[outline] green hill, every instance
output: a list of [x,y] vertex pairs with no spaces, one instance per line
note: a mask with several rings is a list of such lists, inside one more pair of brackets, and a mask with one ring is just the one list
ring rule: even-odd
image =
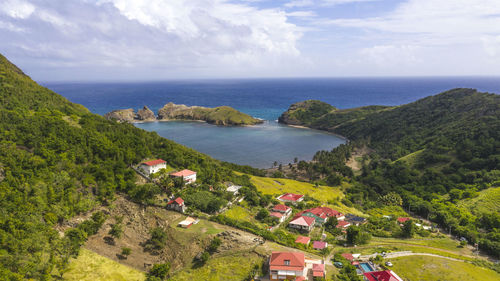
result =
[[91,113],[81,105],[72,103],[61,96],[37,84],[0,54],[0,272],[1,280],[20,280],[27,277],[36,280],[49,280],[50,276],[62,274],[69,258],[76,255],[81,244],[98,229],[103,220],[98,217],[67,232],[63,239],[54,228],[56,224],[101,204],[110,204],[117,191],[139,201],[154,195],[159,191],[150,185],[136,186],[136,174],[129,166],[147,158],[161,158],[167,160],[169,166],[180,169],[185,168],[197,171],[199,182],[209,184],[236,179],[231,169],[238,169],[249,174],[258,170],[221,162],[152,133],[137,128],[130,124],[113,122]]
[[495,213],[500,214],[500,187],[493,187],[481,191],[477,197],[464,199],[458,202],[458,206],[470,209],[474,213],[478,214],[485,213]]

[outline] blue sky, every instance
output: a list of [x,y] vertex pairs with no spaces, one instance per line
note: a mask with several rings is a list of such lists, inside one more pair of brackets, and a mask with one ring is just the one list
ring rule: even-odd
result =
[[500,1],[494,0],[241,0],[1,0],[0,5],[0,52],[24,69],[36,80],[50,81],[119,80],[150,80],[206,78],[284,77],[410,76],[500,75]]

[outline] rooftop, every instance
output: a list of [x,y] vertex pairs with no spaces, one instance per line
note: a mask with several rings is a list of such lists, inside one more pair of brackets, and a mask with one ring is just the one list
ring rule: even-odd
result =
[[297,201],[301,199],[304,195],[298,194],[286,193],[278,197],[278,200],[289,201]]
[[309,243],[311,239],[308,237],[302,236],[298,236],[296,240],[295,239],[295,243],[307,244]]
[[402,279],[391,270],[387,270],[383,271],[379,271],[369,272],[364,273],[365,278],[369,281],[403,281],[403,279]]
[[196,173],[196,172],[186,169],[184,169],[184,170],[170,174],[171,176],[178,177],[184,177],[192,175],[195,175]]
[[412,218],[406,217],[398,217],[397,220],[398,222],[403,223],[411,219]]
[[285,212],[289,210],[290,208],[291,210],[291,208],[283,204],[279,204],[275,205],[272,209],[272,210],[277,211]]
[[305,257],[303,253],[295,252],[272,252],[270,259],[270,270],[297,270],[299,271],[304,269],[305,263]]
[[153,166],[158,165],[164,163],[166,163],[166,161],[161,159],[156,159],[158,160],[153,160],[141,163],[148,166]]
[[185,202],[184,201],[181,197],[179,197],[174,200],[169,201],[167,204],[168,205],[173,204],[174,202],[179,205],[181,205]]
[[321,241],[314,241],[313,244],[313,248],[316,249],[325,249],[327,246],[328,245],[327,242]]
[[311,217],[308,217],[302,216],[300,217],[295,219],[290,222],[290,224],[292,224],[304,226],[310,226],[315,223],[315,219]]

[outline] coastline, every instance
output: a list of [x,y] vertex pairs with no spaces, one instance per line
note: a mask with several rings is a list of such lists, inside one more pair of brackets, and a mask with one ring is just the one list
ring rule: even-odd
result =
[[319,129],[307,127],[307,126],[298,125],[294,125],[278,122],[280,121],[276,121],[277,123],[291,127],[302,129],[314,130],[319,131],[326,133],[331,134],[346,141],[347,142],[351,141],[346,137],[330,131],[326,130]]

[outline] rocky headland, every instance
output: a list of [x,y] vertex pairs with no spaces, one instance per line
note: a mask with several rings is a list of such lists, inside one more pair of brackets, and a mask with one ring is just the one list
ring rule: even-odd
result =
[[223,106],[212,108],[197,106],[188,106],[181,104],[179,105],[171,102],[166,104],[158,111],[157,115],[146,106],[136,112],[132,109],[124,109],[111,111],[103,116],[110,120],[115,120],[119,122],[127,122],[131,123],[140,122],[165,121],[183,120],[202,121],[212,124],[226,126],[236,126],[253,125],[262,123],[263,121],[241,112],[233,108],[227,106]]

